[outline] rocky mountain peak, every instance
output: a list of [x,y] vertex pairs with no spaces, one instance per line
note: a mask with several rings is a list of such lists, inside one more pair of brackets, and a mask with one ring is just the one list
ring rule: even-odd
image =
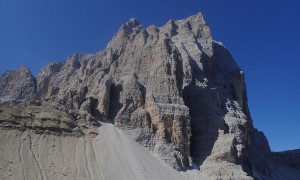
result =
[[200,12],[198,13],[197,13],[194,15],[190,16],[182,21],[188,21],[192,24],[199,26],[207,25],[207,23],[205,19],[205,16]]
[[16,72],[20,74],[22,76],[32,76],[31,72],[27,66],[23,66],[19,68]]
[[59,72],[61,68],[65,63],[66,62],[52,62],[54,63],[50,63],[46,65],[46,66],[42,68],[38,76],[48,76],[55,73]]
[[140,22],[136,19],[135,18],[131,18],[128,22],[125,23],[125,26],[132,28],[136,28],[136,27],[140,26]]
[[27,101],[31,99],[34,99],[36,91],[36,81],[30,70],[26,66],[22,66],[22,67],[15,71],[9,71],[1,75],[0,76],[0,93],[1,99],[0,97],[0,102],[19,101]]
[[[125,132],[134,140],[178,171],[185,171],[192,169],[212,179],[279,179],[286,176],[286,172],[296,173],[299,166],[283,164],[288,158],[284,157],[287,153],[276,155],[272,154],[265,136],[254,128],[248,107],[246,86],[244,74],[226,48],[212,39],[211,31],[202,14],[198,13],[185,19],[179,20],[171,20],[161,27],[151,26],[143,28],[137,20],[131,19],[120,28],[106,48],[95,54],[74,53],[65,62],[51,63],[42,69],[36,78],[32,76],[28,68],[22,68],[18,70],[5,73],[0,76],[0,102],[19,101],[13,106],[0,105],[0,126],[9,130],[18,130],[33,134],[35,133],[55,135],[59,137],[72,136],[72,142],[77,140],[83,143],[72,149],[84,149],[86,158],[96,156],[106,149],[91,152],[96,142],[88,138],[98,138],[103,130],[101,126],[108,123]],[[70,172],[75,177],[100,177],[92,171],[87,170],[91,175],[86,175]],[[298,153],[293,152],[293,157],[298,157]],[[97,165],[88,164],[93,168]],[[49,176],[44,172],[43,176]],[[128,141],[122,136],[123,140]]]

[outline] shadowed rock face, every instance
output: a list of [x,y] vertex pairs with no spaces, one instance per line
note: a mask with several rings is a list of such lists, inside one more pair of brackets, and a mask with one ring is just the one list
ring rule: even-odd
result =
[[[234,179],[252,179],[253,176],[274,178],[281,177],[267,172],[272,170],[271,164],[265,164],[262,169],[259,165],[267,153],[273,161],[267,140],[253,128],[252,121],[248,108],[246,89],[243,72],[237,65],[231,55],[222,44],[213,40],[208,26],[202,14],[199,13],[186,19],[180,20],[171,20],[161,27],[151,26],[143,28],[137,20],[132,19],[122,26],[104,50],[94,54],[74,54],[69,57],[66,62],[52,63],[43,68],[37,77],[33,77],[28,69],[24,68],[14,72],[8,72],[0,76],[0,102],[39,100],[41,111],[45,105],[50,103],[53,108],[62,106],[65,114],[60,115],[68,118],[74,125],[67,128],[69,133],[89,134],[93,128],[99,126],[99,122],[109,122],[127,132],[132,138],[178,170],[185,170],[196,166],[204,174],[213,179],[223,178]],[[33,116],[32,121],[38,121]]]

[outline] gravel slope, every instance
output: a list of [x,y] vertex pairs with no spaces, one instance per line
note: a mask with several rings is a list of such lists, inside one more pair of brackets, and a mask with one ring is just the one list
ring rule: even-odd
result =
[[107,179],[111,180],[118,179],[131,180],[152,179],[162,179],[167,180],[171,179],[178,180],[185,179],[182,175],[157,158],[130,138],[120,130],[109,124],[104,124],[98,129],[99,135],[94,138],[90,137],[59,136],[50,134],[38,134],[29,129],[25,131],[1,129],[1,135],[0,142],[1,146],[0,153],[0,179],[28,179],[32,180],[39,179],[76,179],[80,180],[93,179]]

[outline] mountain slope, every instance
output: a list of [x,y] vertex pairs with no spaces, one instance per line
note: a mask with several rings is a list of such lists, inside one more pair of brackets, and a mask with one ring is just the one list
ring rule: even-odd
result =
[[1,168],[0,179],[19,179],[22,177],[26,179],[103,179],[125,179],[129,180],[154,179],[176,179],[180,180],[184,178],[177,172],[152,155],[150,152],[140,146],[121,131],[115,128],[110,124],[103,123],[99,129],[99,135],[95,138],[87,137],[59,136],[51,134],[38,134],[30,130],[21,131],[13,130],[1,130],[1,137],[0,142],[2,145],[0,153],[1,159]]

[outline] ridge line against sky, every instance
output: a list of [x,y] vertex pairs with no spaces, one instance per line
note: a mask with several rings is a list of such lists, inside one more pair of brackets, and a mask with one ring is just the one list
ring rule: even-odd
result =
[[209,1],[205,0],[196,0],[187,2],[182,0],[149,1],[141,0],[124,1],[118,0],[108,1],[52,0],[43,1],[33,0],[1,0],[0,5],[0,73],[18,68],[26,64],[35,75],[39,72],[40,68],[53,61],[65,61],[68,56],[76,52],[89,53],[94,53],[104,48],[108,42],[118,30],[120,26],[134,16],[145,27],[151,25],[161,26],[171,19],[182,19],[199,12],[203,13],[212,31],[213,39],[220,41],[230,50],[238,65],[245,71],[248,94],[249,104],[255,127],[264,132],[269,140],[272,150],[277,151],[300,148],[300,133],[299,129],[300,125],[299,116],[300,108],[299,103],[300,99],[297,95],[300,91],[299,71],[300,43],[300,13],[298,9],[300,2],[295,0],[275,1],[267,0],[263,1],[255,0],[250,1],[218,0]]

